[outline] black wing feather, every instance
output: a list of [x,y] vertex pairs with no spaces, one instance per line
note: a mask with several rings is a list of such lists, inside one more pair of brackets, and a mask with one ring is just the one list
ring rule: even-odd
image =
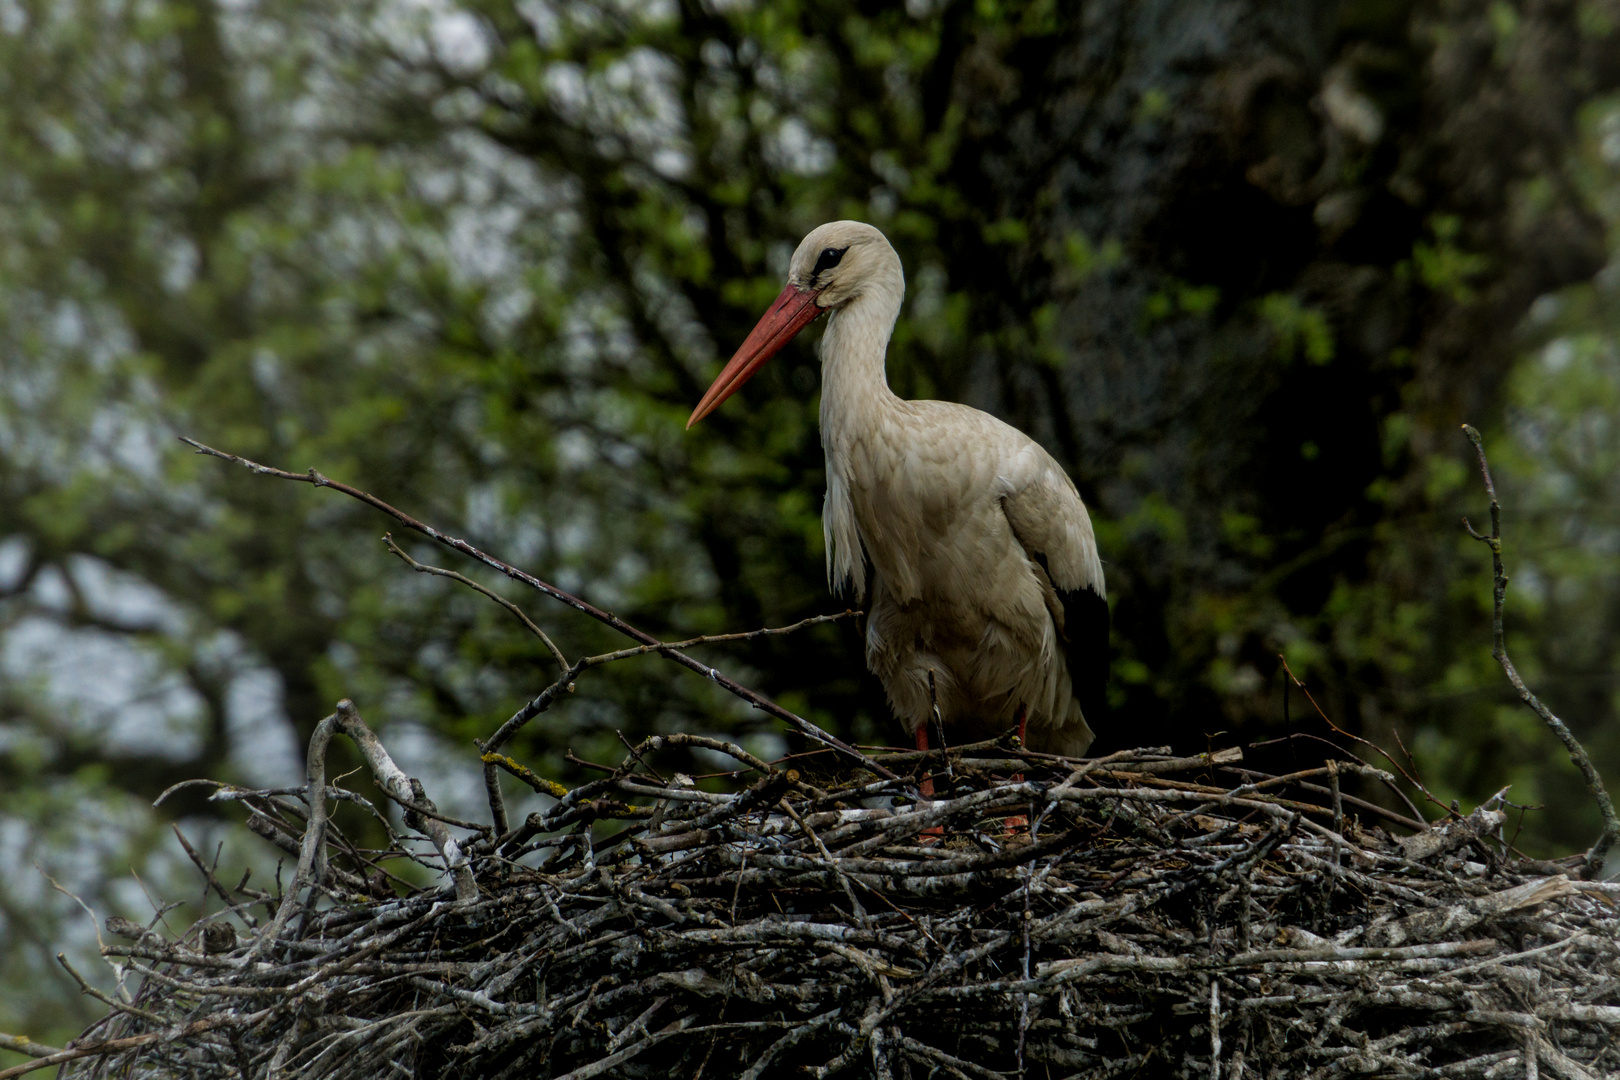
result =
[[1108,708],[1108,682],[1110,667],[1110,616],[1107,602],[1097,590],[1088,587],[1071,591],[1057,590],[1065,615],[1064,640],[1072,685],[1088,726],[1095,732],[1105,731]]
[[[1103,731],[1108,707],[1108,680],[1110,668],[1110,614],[1106,600],[1100,592],[1090,586],[1069,591],[1053,586],[1064,615],[1064,624],[1060,631],[1072,686],[1088,726],[1095,732]],[[1045,554],[1036,552],[1035,557],[1050,581],[1050,572]]]

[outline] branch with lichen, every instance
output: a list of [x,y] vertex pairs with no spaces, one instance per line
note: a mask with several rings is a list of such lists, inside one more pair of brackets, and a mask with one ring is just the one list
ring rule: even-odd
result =
[[1498,661],[1521,700],[1535,713],[1563,744],[1598,806],[1603,820],[1603,831],[1585,856],[1587,877],[1598,877],[1608,853],[1620,837],[1620,819],[1602,780],[1584,748],[1564,722],[1556,715],[1529,689],[1510,658],[1505,645],[1504,608],[1508,578],[1504,568],[1501,535],[1501,509],[1480,434],[1474,427],[1464,424],[1462,429],[1474,448],[1485,488],[1490,500],[1491,531],[1488,535],[1478,532],[1465,517],[1463,523],[1470,536],[1488,546],[1491,552],[1493,568],[1493,658]]

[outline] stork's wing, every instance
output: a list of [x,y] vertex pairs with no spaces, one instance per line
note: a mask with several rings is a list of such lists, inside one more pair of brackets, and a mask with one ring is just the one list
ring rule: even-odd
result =
[[1110,623],[1103,572],[1089,515],[1071,479],[1043,449],[1032,442],[1012,458],[1003,482],[1002,507],[1013,532],[1030,557],[1041,566],[1052,584],[1059,610],[1053,612],[1062,638],[1072,685],[1088,725],[1095,730],[1106,711]]

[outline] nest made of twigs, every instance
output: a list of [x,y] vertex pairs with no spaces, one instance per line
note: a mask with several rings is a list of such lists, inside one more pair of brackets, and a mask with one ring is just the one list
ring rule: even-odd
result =
[[[1348,761],[1278,779],[1240,772],[1237,750],[1185,759],[1143,750],[1082,762],[1026,753],[1013,744],[876,758],[897,780],[852,773],[833,791],[722,742],[677,736],[650,740],[602,779],[567,792],[528,776],[558,801],[504,833],[442,817],[350,710],[326,725],[352,736],[421,839],[401,836],[388,854],[357,850],[326,821],[328,799],[359,797],[327,785],[313,744],[309,787],[284,793],[219,790],[249,809],[254,827],[300,857],[294,877],[276,894],[209,881],[226,906],[176,941],[119,919],[107,954],[139,978],[134,999],[81,1039],[65,1073],[211,1077],[824,1077],[1342,1077],[1605,1076],[1620,1072],[1620,966],[1615,889],[1509,856],[1499,834],[1504,815],[1490,807],[1401,839],[1345,813],[1338,774],[1370,767]],[[732,755],[755,782],[721,794],[643,768],[642,757],[671,742],[696,742]],[[440,883],[408,890],[382,875],[382,854],[432,867]],[[918,799],[918,772],[932,769],[936,798]]]

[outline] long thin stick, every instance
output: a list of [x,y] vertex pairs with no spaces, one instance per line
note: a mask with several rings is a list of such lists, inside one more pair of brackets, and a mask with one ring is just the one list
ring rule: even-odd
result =
[[418,520],[369,493],[324,476],[312,467],[304,474],[267,466],[208,446],[183,435],[179,440],[203,454],[241,465],[256,474],[332,488],[385,513],[403,525],[480,562],[600,622],[710,680],[755,707],[790,724],[807,737],[831,747],[882,778],[893,779],[895,775],[859,751],[814,724],[715,670],[632,626],[620,618],[503,561],[458,538],[454,538]]
[[533,634],[537,636],[552,655],[561,670],[567,670],[569,665],[565,657],[547,634],[542,630],[515,604],[480,583],[448,569],[421,564],[396,545],[391,534],[385,534],[383,540],[386,547],[414,570],[431,575],[444,577],[459,582],[487,597],[508,610]]
[[1493,615],[1493,656],[1500,664],[1522,701],[1535,712],[1562,742],[1598,805],[1604,824],[1601,836],[1585,856],[1588,878],[1597,878],[1601,872],[1606,855],[1620,837],[1620,819],[1601,779],[1585,750],[1564,722],[1557,716],[1528,688],[1509,657],[1505,645],[1503,612],[1507,582],[1502,556],[1499,503],[1480,434],[1471,425],[1463,424],[1462,430],[1474,447],[1485,487],[1490,499],[1491,533],[1487,536],[1476,531],[1465,516],[1463,523],[1470,536],[1486,544],[1491,549],[1494,576]]
[[[1329,718],[1306,686],[1291,670],[1285,656],[1279,653],[1279,660],[1288,680],[1300,689],[1319,716],[1333,732],[1363,745],[1380,754],[1415,788],[1431,802],[1445,810],[1445,804],[1435,797],[1415,775],[1404,769],[1396,759],[1380,746],[1342,728]],[[1402,799],[1411,811],[1413,819],[1423,820],[1423,815],[1402,790],[1393,781],[1393,777],[1382,777],[1392,792]],[[1336,749],[1343,749],[1329,742]]]

